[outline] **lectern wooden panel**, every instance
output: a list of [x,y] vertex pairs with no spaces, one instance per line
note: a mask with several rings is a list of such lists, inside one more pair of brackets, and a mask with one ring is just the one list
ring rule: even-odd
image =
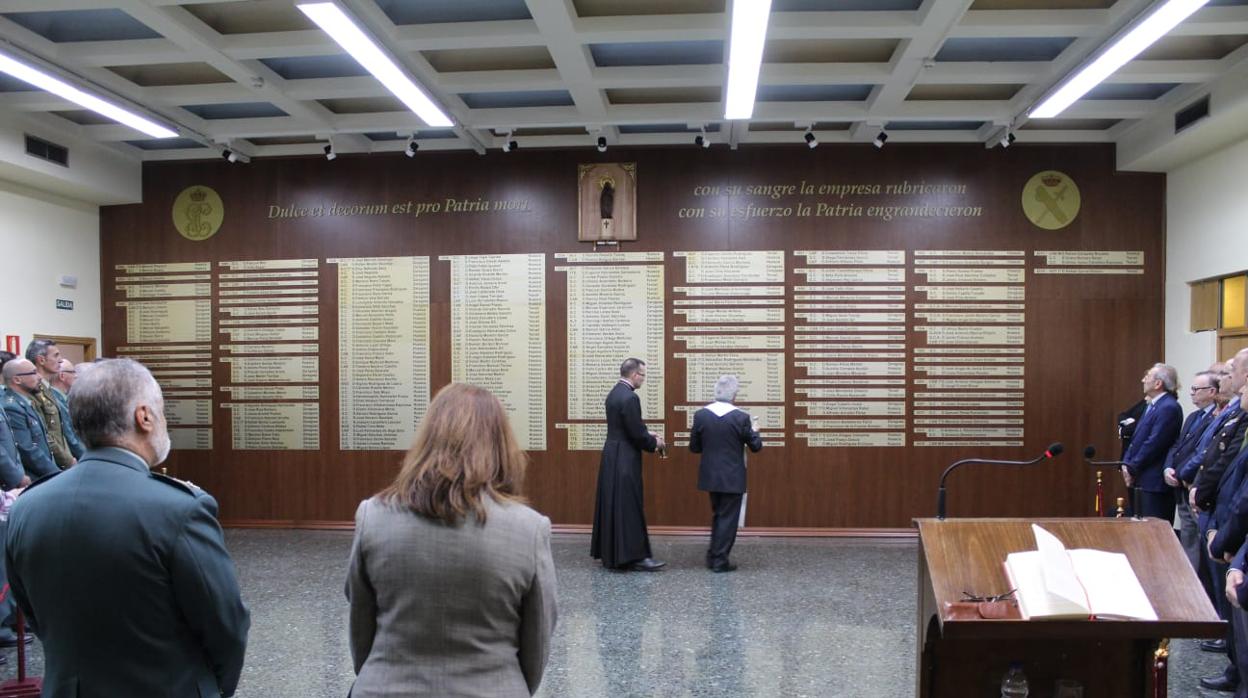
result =
[[[1042,696],[1060,678],[1075,679],[1084,685],[1086,696],[1151,696],[1150,658],[1161,638],[1221,636],[1225,631],[1168,524],[1156,519],[917,519],[920,541],[918,600],[916,695],[921,697],[993,695],[1010,661],[1022,661],[1030,681]],[[1003,563],[1009,553],[1036,549],[1030,524],[1037,523],[1056,535],[1069,548],[1088,548],[1125,553],[1158,616],[1158,621],[1063,620],[1059,621],[1023,620],[1014,609],[1010,617],[990,620],[971,616],[958,606],[965,592],[981,597],[1011,591]]]

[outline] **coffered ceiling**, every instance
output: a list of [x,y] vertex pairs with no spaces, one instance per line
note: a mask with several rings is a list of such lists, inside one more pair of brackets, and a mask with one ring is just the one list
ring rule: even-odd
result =
[[1025,110],[1152,3],[1136,0],[773,0],[753,120],[723,121],[729,0],[344,0],[344,4],[453,116],[454,129],[429,129],[295,7],[295,0],[0,0],[0,48],[9,47],[141,107],[182,130],[184,138],[155,140],[0,74],[0,110],[40,114],[59,127],[151,160],[219,157],[222,146],[253,157],[319,153],[330,136],[338,152],[398,151],[414,132],[422,149],[488,149],[514,139],[523,147],[592,147],[599,135],[616,145],[689,145],[703,127],[715,144],[799,143],[808,124],[823,143],[869,142],[884,129],[892,142],[994,142],[1011,126],[1020,142],[1117,142],[1143,119],[1196,98],[1208,83],[1248,68],[1248,0],[1214,0],[1056,119],[1027,121]]

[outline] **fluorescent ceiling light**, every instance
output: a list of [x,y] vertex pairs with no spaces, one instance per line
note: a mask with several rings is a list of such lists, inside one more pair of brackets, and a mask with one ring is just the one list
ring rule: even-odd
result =
[[1085,94],[1148,47],[1205,4],[1209,0],[1167,0],[1149,16],[1121,37],[1103,53],[1076,74],[1028,114],[1029,118],[1050,118],[1058,115]]
[[733,0],[729,63],[729,72],[725,110],[725,119],[749,119],[752,115],[771,5],[771,0]]
[[169,138],[178,136],[177,132],[128,110],[108,102],[40,70],[0,53],[0,71],[8,74],[41,89],[61,97],[155,138]]
[[323,30],[430,127],[453,127],[451,119],[435,105],[422,89],[418,86],[333,2],[302,3],[296,6]]

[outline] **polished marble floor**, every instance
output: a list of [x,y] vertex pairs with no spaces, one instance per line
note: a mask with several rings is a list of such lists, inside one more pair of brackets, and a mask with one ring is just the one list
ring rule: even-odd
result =
[[[549,667],[539,697],[734,696],[904,697],[913,695],[916,546],[911,542],[872,542],[820,539],[741,538],[732,556],[741,568],[732,574],[712,574],[703,567],[706,539],[694,537],[653,538],[655,554],[669,563],[669,569],[655,574],[606,571],[589,559],[587,535],[558,535],[553,542],[560,587],[560,616]],[[342,698],[353,678],[345,634],[346,606],[342,590],[350,533],[230,530],[226,539],[239,569],[244,596],[252,612],[252,631],[238,695],[249,698]],[[1230,696],[1196,689],[1197,678],[1219,672],[1225,657],[1198,651],[1194,640],[1176,641],[1171,664],[1170,697]],[[0,670],[4,680],[15,674],[15,651],[5,650],[9,660]],[[33,645],[31,670],[38,675],[43,665],[38,642]]]

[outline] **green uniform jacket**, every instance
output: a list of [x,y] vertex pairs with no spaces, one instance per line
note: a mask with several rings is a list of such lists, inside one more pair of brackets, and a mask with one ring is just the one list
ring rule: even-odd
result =
[[7,490],[15,488],[20,482],[25,473],[21,461],[20,454],[17,449],[4,411],[0,408],[0,486]]
[[3,404],[9,426],[24,469],[33,480],[58,471],[58,467],[53,459],[44,426],[34,407],[27,398],[5,388],[3,396],[0,400]]
[[20,496],[11,509],[5,551],[12,594],[43,642],[45,661],[43,698],[186,697],[233,696],[243,663],[249,619],[216,516],[217,502],[200,488],[151,472],[141,458],[128,450],[108,447],[89,450],[75,467],[35,483]]
[[70,451],[63,429],[59,406],[51,394],[53,390],[45,380],[42,384],[42,389],[32,394],[31,398],[33,406],[43,422],[48,439],[49,446],[55,462],[60,469],[69,468],[75,460]]
[[76,459],[81,458],[85,451],[85,447],[74,431],[69,411],[67,395],[54,387],[50,387],[51,393],[59,409],[61,426],[71,454]]

